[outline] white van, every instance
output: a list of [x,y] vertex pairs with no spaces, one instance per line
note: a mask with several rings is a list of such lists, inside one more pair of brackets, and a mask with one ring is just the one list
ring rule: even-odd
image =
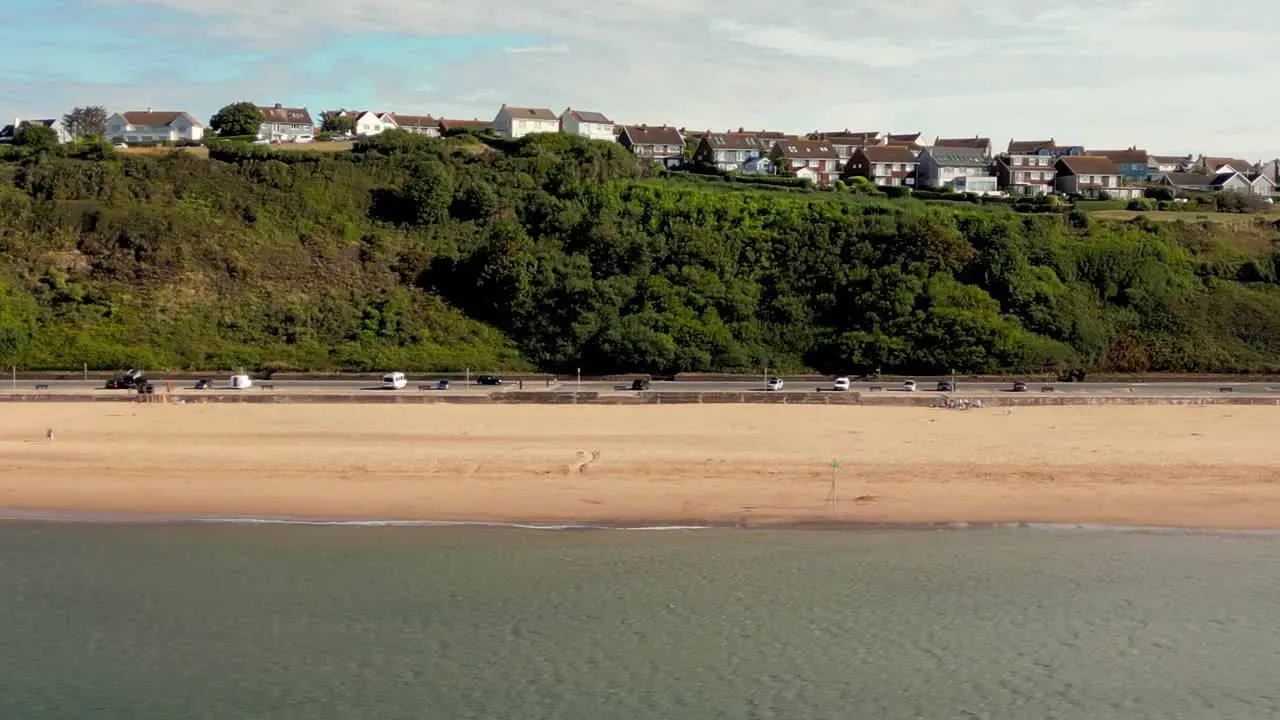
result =
[[229,387],[232,389],[246,389],[252,386],[252,379],[247,375],[232,375],[229,382]]
[[382,381],[382,385],[383,389],[396,390],[404,389],[407,385],[407,380],[405,374],[401,372],[392,372],[383,376]]

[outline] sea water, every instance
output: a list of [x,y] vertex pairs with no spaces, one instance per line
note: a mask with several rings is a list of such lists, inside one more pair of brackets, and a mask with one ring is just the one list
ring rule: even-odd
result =
[[1086,532],[1016,529],[945,531],[676,530],[667,532],[559,531],[461,527],[375,527],[178,524],[129,525],[0,523],[0,718],[379,720],[420,719],[583,720],[1065,718],[1273,718],[1280,714],[1280,539],[1268,536]]

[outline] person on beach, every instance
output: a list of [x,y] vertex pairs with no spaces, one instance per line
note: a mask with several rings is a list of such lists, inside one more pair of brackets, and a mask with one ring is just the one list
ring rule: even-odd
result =
[[46,436],[47,442],[52,443],[54,439],[54,432],[50,427],[47,431]]

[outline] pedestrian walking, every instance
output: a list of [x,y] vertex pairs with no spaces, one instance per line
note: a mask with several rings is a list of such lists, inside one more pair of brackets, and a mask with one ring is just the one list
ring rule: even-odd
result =
[[54,439],[54,432],[51,428],[47,430],[46,436],[47,442],[52,443]]

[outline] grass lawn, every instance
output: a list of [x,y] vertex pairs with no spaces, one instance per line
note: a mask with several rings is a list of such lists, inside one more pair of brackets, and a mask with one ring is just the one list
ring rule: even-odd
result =
[[1280,211],[1273,211],[1263,214],[1250,214],[1207,212],[1145,211],[1115,210],[1101,210],[1090,213],[1091,216],[1099,219],[1130,220],[1140,216],[1156,221],[1170,221],[1183,220],[1189,222],[1207,221],[1231,225],[1252,226],[1255,220],[1280,221]]
[[[285,143],[260,146],[255,147],[267,147],[274,151],[291,152],[326,152],[335,153],[349,151],[354,147],[354,141],[339,141],[335,142]],[[127,154],[148,155],[160,155],[170,152],[185,152],[201,158],[208,158],[208,148],[202,146],[198,147],[173,147],[158,146],[154,147],[130,147],[119,151]]]

